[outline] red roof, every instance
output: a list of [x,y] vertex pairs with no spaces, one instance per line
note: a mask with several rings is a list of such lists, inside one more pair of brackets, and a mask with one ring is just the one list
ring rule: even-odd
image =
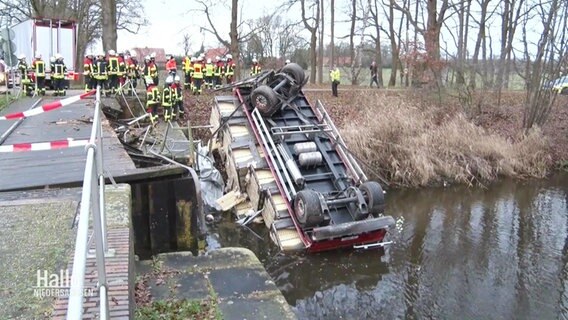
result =
[[147,47],[143,48],[133,48],[133,50],[137,52],[138,59],[142,60],[146,56],[150,56],[154,51],[156,54],[156,59],[155,57],[156,62],[161,63],[165,63],[166,61],[166,54],[164,49],[162,48],[150,48]]
[[214,61],[217,56],[221,57],[221,58],[225,56],[225,55],[229,53],[229,51],[228,49],[224,47],[219,47],[221,48],[215,48],[209,49],[205,51],[205,60],[210,59],[213,61]]

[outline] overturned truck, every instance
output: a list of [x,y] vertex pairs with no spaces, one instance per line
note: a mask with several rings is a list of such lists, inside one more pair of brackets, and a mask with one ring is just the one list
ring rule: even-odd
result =
[[367,248],[385,245],[384,238],[389,228],[395,224],[392,216],[383,216],[385,205],[383,188],[378,182],[369,180],[345,145],[336,127],[321,103],[310,104],[301,90],[307,79],[303,70],[299,65],[291,63],[278,70],[269,70],[233,85],[233,96],[216,96],[211,116],[212,131],[216,133],[217,149],[228,175],[227,190],[236,190],[246,195],[246,199],[234,208],[237,216],[257,213],[261,214],[274,242],[284,251],[301,250],[316,252],[348,247]]

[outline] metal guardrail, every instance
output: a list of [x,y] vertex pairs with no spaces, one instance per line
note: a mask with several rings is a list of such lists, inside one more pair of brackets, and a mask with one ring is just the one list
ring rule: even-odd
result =
[[105,255],[109,252],[107,243],[105,205],[105,179],[103,171],[103,142],[101,118],[102,114],[100,101],[101,95],[100,85],[97,89],[93,124],[89,142],[85,148],[87,155],[85,170],[82,189],[82,194],[75,247],[72,274],[67,313],[67,319],[77,320],[82,319],[84,309],[83,304],[85,288],[84,288],[86,264],[90,241],[89,236],[89,222],[91,212],[94,228],[92,237],[94,238],[98,281],[98,287],[100,314],[99,319],[105,320],[109,318],[109,308],[105,261]]

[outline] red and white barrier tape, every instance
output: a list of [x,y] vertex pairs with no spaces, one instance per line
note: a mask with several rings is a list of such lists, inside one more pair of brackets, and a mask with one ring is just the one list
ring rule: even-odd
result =
[[50,150],[84,146],[88,144],[89,140],[78,140],[69,139],[63,140],[49,142],[29,143],[24,143],[9,145],[0,145],[0,153],[22,152],[27,151],[35,151]]
[[10,114],[4,116],[0,116],[0,120],[11,120],[18,119],[26,117],[33,116],[49,111],[71,104],[80,100],[97,92],[94,90],[88,91],[90,92],[60,100],[49,103],[44,105],[40,107],[34,108],[23,112],[19,112]]

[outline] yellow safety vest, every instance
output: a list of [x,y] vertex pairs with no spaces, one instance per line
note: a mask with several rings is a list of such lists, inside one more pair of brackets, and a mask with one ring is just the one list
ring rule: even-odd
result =
[[35,75],[38,77],[45,77],[45,63],[41,60],[37,60],[34,62],[35,66]]
[[197,62],[198,63],[193,64],[193,75],[192,77],[196,79],[202,79],[203,77],[203,66],[201,63]]

